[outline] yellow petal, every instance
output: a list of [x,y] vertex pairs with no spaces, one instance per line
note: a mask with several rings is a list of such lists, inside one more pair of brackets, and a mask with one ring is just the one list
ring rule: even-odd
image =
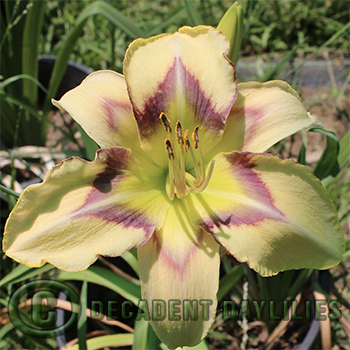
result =
[[53,104],[58,108],[66,110],[83,128],[90,137],[96,141],[101,148],[106,148],[116,146],[122,146],[128,148],[135,149],[139,148],[139,142],[137,126],[133,115],[124,77],[113,71],[106,70],[95,72],[89,75],[79,86],[68,92],[58,101],[53,100]]
[[282,160],[277,157],[259,154],[233,152],[229,154],[217,156],[213,175],[208,187],[201,195],[189,197],[193,202],[187,205],[189,211],[197,211],[197,217],[201,216],[203,221],[199,224],[240,261],[248,262],[249,266],[264,276],[272,275],[284,270],[306,268],[327,269],[340,263],[344,249],[344,239],[334,205],[318,179],[309,172],[307,168],[290,160]]
[[155,157],[158,164],[163,165],[168,163],[165,151],[161,161],[159,154],[159,149],[164,149],[164,140],[167,135],[159,120],[159,115],[163,112],[171,121],[174,129],[176,121],[181,121],[184,130],[189,129],[191,133],[198,125],[204,153],[220,140],[226,119],[235,100],[237,91],[235,80],[235,69],[225,55],[229,50],[229,43],[223,34],[210,27],[200,26],[194,28],[184,27],[174,34],[163,34],[147,39],[137,39],[128,48],[124,62],[124,72],[135,116],[139,129],[143,148],[150,154]]
[[[168,205],[167,199],[162,195],[163,183],[158,180],[156,168],[144,161],[135,158],[129,150],[117,147],[98,151],[96,158],[92,163],[76,158],[67,159],[50,171],[45,178],[43,183],[30,186],[22,193],[6,224],[3,248],[7,255],[19,262],[32,267],[38,267],[48,262],[63,270],[76,271],[85,269],[96,260],[98,255],[120,255],[130,248],[144,244],[156,228],[162,225]],[[162,174],[158,174],[162,179]]]
[[237,99],[233,106],[227,121],[225,131],[221,143],[217,146],[213,155],[219,152],[230,152],[234,150],[254,152],[263,152],[279,141],[312,124],[314,120],[304,108],[296,91],[292,89],[290,85],[282,81],[272,81],[265,83],[250,82],[238,84],[238,94]]
[[152,308],[158,306],[159,310],[151,320],[151,324],[158,336],[168,347],[173,348],[180,346],[193,346],[199,343],[205,336],[214,320],[217,305],[216,294],[218,289],[219,271],[219,246],[210,235],[199,228],[195,229],[188,218],[188,214],[180,201],[175,200],[168,212],[165,223],[161,230],[157,230],[146,244],[138,249],[142,295],[142,299],[147,300],[151,316],[153,316]]

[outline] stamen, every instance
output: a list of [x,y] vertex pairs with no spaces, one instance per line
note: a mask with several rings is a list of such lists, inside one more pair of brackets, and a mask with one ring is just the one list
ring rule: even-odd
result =
[[[194,148],[199,150],[199,161],[201,168],[201,173],[200,173],[198,168],[197,161],[194,160],[196,175],[197,178],[196,187],[200,187],[203,183],[204,182],[206,177],[205,170],[205,164],[204,164],[202,155],[201,150],[199,146],[198,125],[194,130],[192,134],[192,139],[194,144]],[[191,150],[191,154],[193,159],[195,159],[192,149]]]
[[208,172],[202,184],[198,187],[194,188],[190,188],[189,191],[193,193],[199,193],[205,190],[205,189],[208,185],[212,175],[214,167],[215,160],[212,160],[209,166]]
[[163,112],[162,112],[159,117],[160,120],[162,124],[165,129],[166,132],[171,133],[172,131],[171,123],[170,121]]
[[190,144],[188,138],[189,131],[187,128],[184,134],[185,142],[185,147],[187,153],[190,148]]
[[[186,193],[186,189],[185,176],[182,176],[182,173],[179,167],[179,165],[177,161],[173,160],[171,160],[173,172],[174,172],[174,179],[176,190],[176,194],[178,198],[182,198]],[[185,175],[185,173],[183,170],[183,175]]]
[[[159,118],[166,131],[169,133],[165,141],[165,147],[168,158],[168,167],[169,171],[166,182],[166,191],[170,200],[174,200],[175,196],[180,199],[190,193],[199,193],[205,190],[208,185],[213,173],[214,165],[214,159],[209,165],[207,172],[206,171],[201,150],[199,143],[198,126],[194,129],[192,134],[193,148],[189,140],[189,131],[187,128],[184,133],[181,123],[177,121],[174,135],[169,135],[172,131],[170,121],[163,112],[159,117]],[[185,155],[185,151],[190,152],[195,173],[195,177],[189,173],[186,172]],[[197,149],[199,154],[199,162],[197,161],[194,149]],[[180,150],[174,148],[174,144],[176,145],[175,136],[180,148]]]
[[194,130],[194,132],[192,134],[192,139],[194,144],[194,148],[197,149],[198,147],[199,140],[198,135],[198,125]]
[[197,126],[194,131],[192,135],[195,144],[195,148],[197,148],[199,152],[199,156],[200,160],[199,161],[201,165],[201,169],[202,181],[204,182],[206,177],[205,172],[205,166],[202,155],[201,149],[199,145],[198,127],[199,126]]
[[[169,176],[169,182],[168,181],[166,187],[167,194],[170,200],[173,200],[175,196],[175,191],[174,176],[173,171],[172,162],[169,158],[169,173],[168,178]],[[168,184],[168,182],[169,183],[169,187]]]
[[181,170],[179,166],[178,162],[175,158],[174,148],[171,141],[168,137],[165,141],[165,146],[169,161],[169,173],[170,189],[169,198],[175,190],[173,187],[174,185],[176,189],[176,194],[178,198],[182,198],[186,193],[185,170]]
[[178,121],[177,120],[176,127],[176,135],[178,143],[182,146],[184,143],[183,134],[183,130],[180,122]]
[[171,142],[171,141],[168,137],[165,141],[165,148],[168,155],[168,158],[173,160],[175,157],[173,149]]
[[181,154],[180,159],[181,179],[181,183],[184,184],[186,183],[185,174],[185,165],[184,146],[183,148],[184,143],[183,134],[183,130],[180,122],[178,121],[177,120],[176,127],[176,134],[177,140],[180,146]]

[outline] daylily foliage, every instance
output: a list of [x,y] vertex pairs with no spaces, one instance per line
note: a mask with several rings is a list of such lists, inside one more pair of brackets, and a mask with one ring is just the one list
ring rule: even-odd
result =
[[61,269],[75,271],[86,269],[99,255],[118,256],[134,246],[138,251],[142,296],[151,305],[153,300],[180,301],[178,315],[182,315],[182,300],[209,301],[209,314],[205,315],[205,307],[199,307],[198,319],[165,319],[151,322],[159,338],[171,348],[195,345],[205,336],[215,317],[219,275],[220,247],[264,276],[269,276],[288,269],[312,268],[327,269],[339,263],[344,249],[344,241],[334,206],[319,180],[304,167],[292,161],[261,153],[278,141],[311,124],[314,120],[305,110],[296,92],[286,82],[274,81],[266,83],[236,83],[235,68],[226,56],[229,51],[229,43],[223,34],[211,27],[201,26],[193,28],[184,27],[174,34],[164,34],[146,39],[137,39],[128,48],[124,62],[124,76],[112,71],[98,71],[87,77],[80,86],[65,94],[60,101],[53,101],[56,106],[67,111],[101,147],[92,163],[73,157],[63,161],[47,174],[43,183],[30,186],[24,190],[7,222],[3,247],[7,255],[28,266],[38,267],[48,262]]

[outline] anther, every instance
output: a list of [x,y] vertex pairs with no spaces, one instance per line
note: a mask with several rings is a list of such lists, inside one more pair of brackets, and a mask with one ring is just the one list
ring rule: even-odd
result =
[[[173,200],[176,196],[179,200],[189,193],[195,194],[204,191],[207,187],[212,176],[214,167],[214,161],[212,161],[206,169],[201,150],[201,147],[199,143],[198,126],[193,129],[192,138],[193,146],[189,138],[189,131],[187,128],[184,133],[180,121],[177,120],[173,136],[169,134],[172,132],[170,121],[163,112],[159,117],[161,122],[168,134],[165,140],[165,147],[168,158],[168,164],[169,170],[166,182],[166,191],[170,200]],[[186,172],[185,155],[185,151],[191,154],[187,156],[192,160],[192,166],[189,173]],[[176,149],[176,144],[175,137],[180,147]]]
[[194,144],[194,148],[197,149],[198,147],[199,140],[198,133],[198,125],[194,130],[192,134],[192,139]]
[[190,148],[190,143],[188,137],[189,131],[187,128],[184,134],[185,144],[185,145],[186,152],[188,152],[188,151]]
[[160,120],[162,124],[165,129],[166,132],[171,133],[172,131],[171,123],[170,121],[163,112],[162,112],[159,117]]
[[169,138],[168,137],[165,141],[165,148],[168,155],[169,160],[174,159],[174,153],[173,148],[171,142]]
[[183,134],[183,130],[180,122],[178,121],[177,120],[176,127],[176,135],[178,143],[182,146],[184,143]]

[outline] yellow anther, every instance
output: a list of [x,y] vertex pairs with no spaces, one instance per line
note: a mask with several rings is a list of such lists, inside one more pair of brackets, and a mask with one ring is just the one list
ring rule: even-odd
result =
[[171,123],[170,121],[163,112],[162,112],[159,117],[160,120],[162,124],[165,129],[166,132],[171,133],[172,131]]
[[182,146],[184,143],[183,134],[183,130],[180,122],[178,121],[177,120],[176,127],[176,136],[178,143]]
[[190,148],[190,143],[188,137],[189,131],[187,128],[184,134],[185,146],[185,147],[187,153]]
[[198,147],[199,140],[198,135],[198,125],[194,130],[192,134],[192,139],[194,144],[194,148],[197,149]]

